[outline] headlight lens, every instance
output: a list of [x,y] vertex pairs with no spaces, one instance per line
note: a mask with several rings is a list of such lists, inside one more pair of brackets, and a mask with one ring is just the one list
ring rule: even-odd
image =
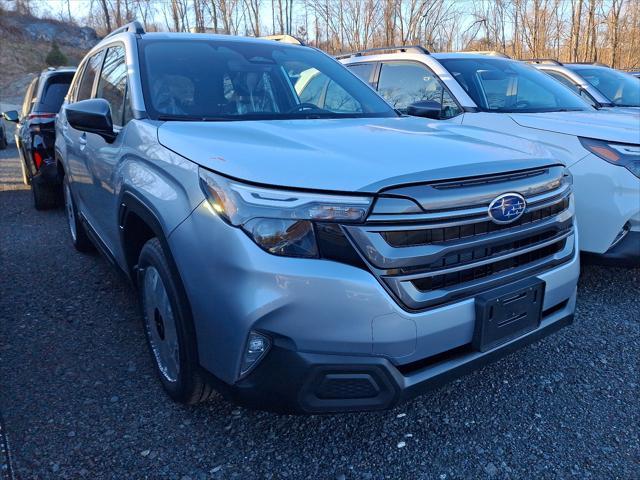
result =
[[264,218],[251,219],[243,228],[256,243],[270,253],[283,256],[291,256],[315,258],[319,256],[312,222],[303,220],[288,220]]
[[600,158],[612,164],[624,167],[637,177],[640,178],[640,145],[629,144],[608,142],[589,138],[580,138],[582,145],[589,151]]
[[235,181],[201,168],[200,172],[201,186],[212,208],[220,217],[233,226],[240,227],[263,249],[275,255],[300,257],[317,258],[319,254],[314,231],[313,221],[349,223],[357,223],[365,219],[372,201],[372,197],[331,195],[256,187]]

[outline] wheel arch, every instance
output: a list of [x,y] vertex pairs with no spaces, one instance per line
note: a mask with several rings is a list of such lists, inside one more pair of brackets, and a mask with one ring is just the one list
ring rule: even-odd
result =
[[[177,290],[178,297],[177,301],[180,303],[187,318],[188,327],[194,335],[196,335],[191,306],[183,281],[168,243],[168,235],[163,227],[159,214],[132,191],[124,191],[120,199],[119,220],[120,241],[126,264],[127,274],[134,287],[139,290],[139,281],[141,272],[138,268],[138,262],[141,251],[146,242],[152,238],[158,238],[166,259]],[[196,358],[199,358],[196,339]]]
[[170,252],[165,233],[158,215],[155,211],[134,193],[126,190],[122,195],[119,203],[118,220],[121,247],[126,267],[126,272],[133,284],[137,286],[137,274],[136,269],[140,252],[147,241],[154,237],[158,238],[166,255],[173,267],[176,267]]

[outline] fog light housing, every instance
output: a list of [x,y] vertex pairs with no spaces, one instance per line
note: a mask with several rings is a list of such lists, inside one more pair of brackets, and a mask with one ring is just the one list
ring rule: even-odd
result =
[[612,249],[624,239],[629,232],[630,231],[630,227],[629,223],[626,223],[616,237],[610,246],[608,250]]
[[246,376],[259,362],[266,354],[271,346],[271,342],[269,338],[259,333],[252,331],[249,335],[247,340],[240,372],[240,377]]

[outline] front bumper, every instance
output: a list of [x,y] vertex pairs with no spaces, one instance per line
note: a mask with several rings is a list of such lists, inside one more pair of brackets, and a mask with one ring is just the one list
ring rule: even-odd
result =
[[631,233],[640,233],[640,180],[625,168],[608,163],[592,154],[590,154],[569,168],[574,178],[574,191],[576,203],[576,215],[580,238],[580,249],[588,260],[600,258],[603,263],[608,258],[625,263],[629,260],[639,262],[640,251],[627,251],[621,254],[614,244],[620,233],[627,227]]
[[228,398],[245,407],[282,413],[329,413],[388,409],[401,402],[426,392],[489,363],[493,362],[572,323],[575,298],[575,293],[571,298],[547,314],[537,329],[489,351],[482,353],[465,346],[409,366],[397,366],[384,357],[368,357],[297,352],[281,347],[274,347],[265,359],[249,377],[233,385],[220,385],[222,393]]
[[588,252],[583,253],[582,257],[585,262],[601,265],[629,267],[640,267],[640,231],[629,231],[624,237],[606,252],[603,254],[596,254]]
[[[475,320],[475,300],[470,298],[422,311],[405,311],[369,271],[335,261],[276,257],[261,250],[241,230],[228,226],[203,203],[169,235],[168,241],[192,309],[200,364],[219,381],[218,389],[243,404],[261,409],[301,412],[382,409],[423,391],[550,332],[568,322],[573,313],[580,260],[572,235],[567,244],[569,260],[536,276],[546,283],[542,323],[537,330],[498,348],[481,354],[468,348],[473,339]],[[273,341],[273,348],[248,376],[239,380],[240,366],[250,330],[268,335]],[[336,377],[329,379],[337,390],[347,390],[347,399],[323,398],[317,403],[315,382],[326,377],[327,366],[337,371],[336,375],[364,375],[352,386],[350,378]],[[382,392],[374,397],[354,398],[351,390],[370,392],[371,388]],[[373,387],[367,375],[375,380]]]

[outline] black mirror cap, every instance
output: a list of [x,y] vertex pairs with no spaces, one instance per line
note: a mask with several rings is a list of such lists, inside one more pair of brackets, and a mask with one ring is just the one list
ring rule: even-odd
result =
[[441,114],[442,106],[439,102],[433,101],[420,101],[412,104],[407,107],[407,113],[408,115],[421,117],[433,119],[440,119]]
[[99,98],[94,99],[89,99],[66,105],[65,110],[66,117],[71,127],[77,130],[97,134],[103,137],[108,143],[112,143],[116,139],[116,134],[113,129],[113,125],[110,107],[109,103],[105,99]]
[[19,123],[19,113],[15,110],[11,110],[2,113],[2,117],[7,121],[15,123]]

